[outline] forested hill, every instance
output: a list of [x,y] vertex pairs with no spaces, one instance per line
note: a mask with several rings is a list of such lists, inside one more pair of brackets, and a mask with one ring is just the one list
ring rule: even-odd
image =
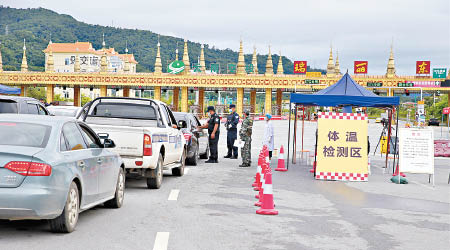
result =
[[[23,38],[27,40],[27,53],[29,69],[35,71],[44,71],[44,54],[42,50],[46,48],[51,35],[52,42],[65,42],[88,41],[93,43],[94,48],[101,49],[102,33],[104,33],[107,47],[114,47],[119,53],[124,53],[125,42],[128,41],[129,52],[134,54],[138,62],[137,71],[142,72],[153,72],[158,34],[149,31],[134,29],[127,29],[96,25],[80,22],[68,15],[60,14],[50,10],[41,8],[33,9],[19,9],[0,6],[0,33],[1,49],[3,60],[4,70],[19,70],[22,56]],[[221,50],[205,45],[205,59],[208,70],[211,63],[219,63],[221,70],[225,70],[228,63],[237,63],[238,53],[229,49]],[[178,42],[179,55],[181,59],[183,51],[183,39],[169,36],[160,36],[163,69],[165,72],[167,63],[175,59],[175,50]],[[200,43],[188,41],[190,62],[197,61],[200,51]],[[283,56],[284,73],[291,74],[293,70],[293,62]],[[267,55],[258,55],[258,68],[260,73],[264,73]],[[279,59],[278,55],[273,55],[273,62],[275,71]],[[245,63],[251,63],[251,55],[245,55]],[[236,40],[237,46],[240,41]]]

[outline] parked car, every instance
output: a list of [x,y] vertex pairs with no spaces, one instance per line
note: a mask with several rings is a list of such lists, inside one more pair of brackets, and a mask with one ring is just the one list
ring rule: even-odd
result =
[[115,153],[107,149],[114,147],[114,142],[105,135],[102,143],[100,139],[88,125],[73,118],[45,116],[1,114],[0,119],[0,172],[0,219],[16,220],[23,219],[49,219],[51,231],[56,232],[72,232],[77,224],[79,212],[86,210],[102,203],[107,207],[119,208],[123,205],[125,178],[122,159]]
[[186,145],[187,150],[186,157],[186,163],[193,165],[197,165],[198,158],[206,159],[209,158],[209,152],[208,135],[206,129],[199,128],[201,125],[197,117],[192,114],[193,113],[174,112],[174,115],[178,125],[180,127],[186,141]]
[[146,178],[148,188],[160,188],[163,177],[163,170],[171,170],[172,174],[176,176],[180,176],[184,175],[184,171],[186,154],[186,145],[183,133],[178,128],[174,117],[170,109],[162,102],[149,99],[114,97],[99,97],[85,105],[78,118],[88,124],[98,133],[107,133],[115,142],[117,146],[113,150],[119,154],[124,161],[127,174],[139,175]]
[[29,114],[46,115],[50,115],[49,111],[46,108],[42,103],[37,100],[33,98],[28,97],[12,96],[0,96],[0,114],[6,113],[21,114]]
[[376,118],[375,123],[381,123],[382,122],[382,118],[381,117],[377,117],[379,118]]
[[430,118],[428,122],[428,126],[439,126],[440,124],[440,123],[439,119],[435,118]]
[[53,115],[58,116],[64,116],[75,117],[80,113],[82,109],[81,107],[71,106],[48,106],[47,108],[49,112]]

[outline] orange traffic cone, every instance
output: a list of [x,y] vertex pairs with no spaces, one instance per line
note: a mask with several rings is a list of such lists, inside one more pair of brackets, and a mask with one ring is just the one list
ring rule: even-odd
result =
[[267,146],[264,146],[264,152],[265,160],[269,167],[270,167],[269,151],[267,148]]
[[257,187],[259,184],[260,180],[261,166],[263,157],[262,154],[260,154],[258,160],[257,170],[254,183],[253,182],[252,187]]
[[256,212],[257,214],[268,215],[277,215],[278,211],[274,209],[273,195],[272,180],[272,173],[268,172],[265,177],[265,184],[263,190],[261,209],[257,210]]
[[279,171],[287,171],[287,169],[285,167],[284,153],[284,149],[283,146],[281,146],[280,151],[278,158],[278,165],[276,169],[274,170]]
[[255,195],[255,198],[260,199],[253,205],[257,206],[261,206],[263,197],[263,192],[265,184],[265,176],[270,170],[271,169],[267,167],[267,164],[263,164],[262,166],[262,170],[261,179],[259,190],[259,194]]

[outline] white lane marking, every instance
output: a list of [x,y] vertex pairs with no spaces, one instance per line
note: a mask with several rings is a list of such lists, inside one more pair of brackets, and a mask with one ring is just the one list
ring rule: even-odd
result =
[[153,250],[167,250],[168,246],[169,234],[171,233],[167,232],[157,232],[154,245]]
[[[431,186],[427,185],[414,181],[410,181],[408,182],[414,183],[429,189],[433,190],[435,189]],[[432,185],[431,183],[430,185]]]
[[175,201],[179,198],[178,197],[180,190],[175,189],[171,190],[171,191],[168,198],[169,201]]
[[184,171],[185,176],[187,173],[188,175],[188,173],[190,169],[191,168],[185,168]]

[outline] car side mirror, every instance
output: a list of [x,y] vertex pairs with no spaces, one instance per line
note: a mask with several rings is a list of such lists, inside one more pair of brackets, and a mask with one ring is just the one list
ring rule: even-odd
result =
[[115,148],[116,146],[113,140],[111,139],[104,139],[104,143],[103,144],[104,148]]
[[187,122],[183,120],[179,120],[178,123],[178,128],[187,128]]

